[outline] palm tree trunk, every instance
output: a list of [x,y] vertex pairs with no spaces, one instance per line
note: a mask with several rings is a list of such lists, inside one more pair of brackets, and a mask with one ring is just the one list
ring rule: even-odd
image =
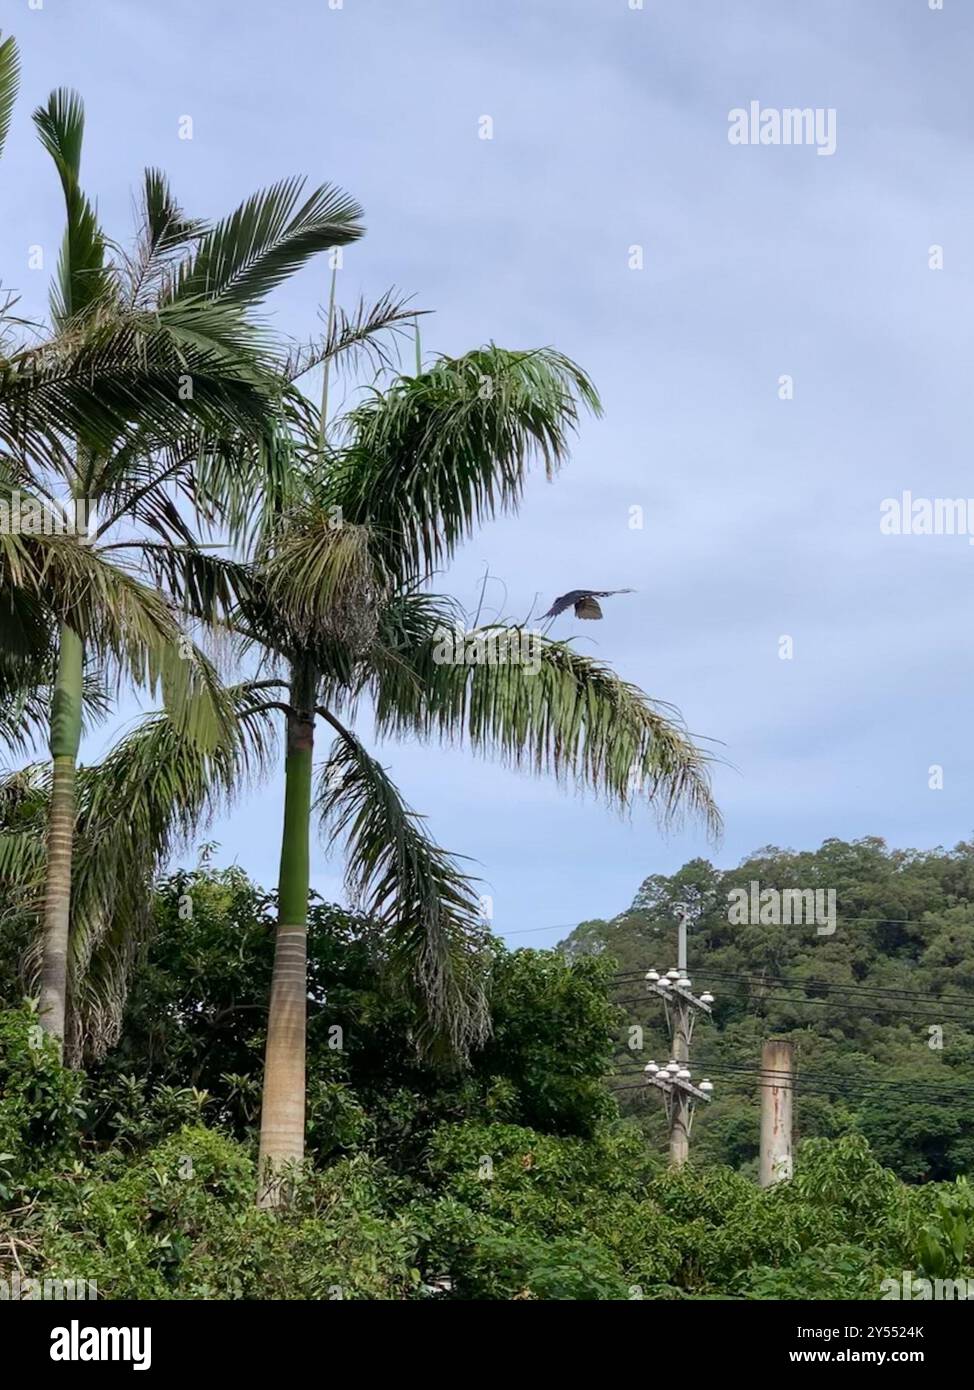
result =
[[60,631],[58,665],[53,695],[50,746],[53,769],[47,843],[47,865],[39,1019],[42,1027],[55,1038],[62,1056],[66,1022],[68,953],[69,943],[73,847],[76,813],[75,785],[77,757],[80,744],[83,677],[83,643],[77,632],[63,624]]
[[258,1206],[273,1207],[282,1204],[281,1170],[304,1159],[307,985],[307,916],[310,881],[310,830],[316,673],[306,664],[292,668],[285,768],[285,803],[278,897],[278,920],[266,1044],[259,1156]]

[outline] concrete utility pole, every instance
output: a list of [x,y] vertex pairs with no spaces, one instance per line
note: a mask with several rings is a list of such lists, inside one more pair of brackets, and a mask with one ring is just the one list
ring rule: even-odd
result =
[[775,1038],[765,1041],[762,1049],[761,1072],[761,1118],[759,1183],[763,1188],[791,1178],[793,1173],[792,1132],[794,1045],[790,1041]]
[[694,1102],[711,1100],[712,1084],[705,1080],[698,1086],[691,1083],[689,1065],[690,1043],[697,1012],[710,1014],[713,996],[706,993],[699,998],[691,993],[691,982],[687,973],[687,933],[689,910],[682,904],[678,906],[678,927],[677,968],[660,975],[654,968],[646,974],[647,988],[661,997],[671,1040],[671,1062],[663,1069],[651,1062],[645,1069],[648,1081],[663,1092],[669,1128],[669,1157],[674,1167],[682,1167],[687,1160]]
[[[689,1148],[690,1110],[689,1096],[675,1095],[670,1117],[669,1152],[671,1164],[676,1167],[682,1167],[687,1160]],[[692,1019],[689,1002],[674,995],[670,1017],[673,1058],[684,1067],[688,1067]],[[682,903],[678,908],[678,953],[677,966],[681,978],[687,977],[687,934],[688,910]]]

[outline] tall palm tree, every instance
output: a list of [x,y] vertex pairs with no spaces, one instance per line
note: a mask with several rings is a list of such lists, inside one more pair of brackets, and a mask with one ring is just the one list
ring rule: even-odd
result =
[[79,181],[84,115],[78,96],[59,90],[33,116],[42,142],[54,162],[64,193],[67,225],[51,301],[53,332],[40,346],[22,348],[0,359],[0,440],[7,448],[0,484],[11,506],[25,495],[51,513],[57,506],[55,488],[64,487],[73,501],[108,511],[86,535],[67,538],[5,536],[0,571],[3,617],[22,646],[46,628],[57,652],[50,723],[51,778],[41,988],[41,1023],[59,1040],[64,1034],[81,696],[87,654],[109,655],[121,675],[153,688],[157,685],[206,746],[228,736],[229,712],[220,709],[214,674],[182,633],[171,606],[155,587],[154,570],[179,568],[198,601],[214,604],[223,599],[219,568],[201,563],[195,520],[225,521],[253,487],[254,440],[268,441],[279,377],[267,340],[248,316],[267,294],[317,252],[361,236],[360,209],[346,195],[325,184],[302,199],[302,180],[287,180],[253,196],[212,228],[183,216],[162,174],[149,170],[144,179],[141,234],[134,254],[113,256]]
[[[468,740],[474,748],[538,770],[574,776],[625,806],[640,784],[668,815],[692,807],[716,825],[705,760],[673,714],[569,646],[532,635],[540,666],[441,663],[436,651],[457,610],[418,587],[428,568],[447,557],[480,520],[517,505],[532,456],[540,455],[550,477],[563,460],[581,403],[599,410],[596,394],[581,369],[554,351],[510,352],[491,346],[377,389],[341,423],[341,443],[320,456],[324,427],[307,403],[294,409],[290,479],[305,483],[260,544],[246,602],[236,614],[236,628],[287,663],[282,695],[261,704],[286,714],[285,799],[275,963],[268,1023],[260,1146],[261,1204],[276,1205],[282,1198],[281,1175],[304,1155],[306,950],[315,723],[322,718],[336,735],[316,799],[321,812],[348,841],[348,879],[363,908],[387,928],[392,964],[401,986],[413,994],[423,1019],[419,1043],[431,1054],[461,1059],[487,1030],[482,923],[474,884],[432,840],[377,760],[365,749],[347,722],[363,694],[371,698],[379,732]],[[520,629],[491,630],[494,639],[520,641]]]

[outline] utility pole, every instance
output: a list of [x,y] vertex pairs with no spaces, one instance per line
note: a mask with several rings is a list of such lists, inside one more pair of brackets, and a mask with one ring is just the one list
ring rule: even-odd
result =
[[[689,1148],[690,1110],[689,1098],[682,1094],[675,1099],[670,1117],[669,1153],[671,1164],[676,1167],[682,1167],[687,1160]],[[670,1019],[672,1043],[672,1057],[689,1071],[689,1052],[693,1021],[689,1002],[677,996],[673,999]],[[683,903],[677,907],[678,917],[678,940],[677,967],[680,979],[687,979],[687,937],[688,909]]]
[[761,1071],[761,1116],[759,1184],[762,1188],[793,1177],[792,1136],[793,1082],[794,1044],[786,1039],[774,1038],[765,1041],[762,1048]]
[[706,992],[698,998],[691,991],[692,983],[687,972],[687,933],[689,914],[687,906],[681,903],[678,907],[677,966],[661,975],[653,968],[646,975],[647,989],[661,997],[671,1042],[671,1060],[663,1069],[651,1061],[645,1069],[648,1081],[663,1092],[668,1121],[670,1162],[675,1167],[682,1167],[687,1160],[694,1105],[696,1101],[710,1102],[713,1087],[709,1080],[703,1080],[699,1086],[692,1084],[689,1064],[691,1039],[696,1015],[701,1012],[710,1015],[713,996]]

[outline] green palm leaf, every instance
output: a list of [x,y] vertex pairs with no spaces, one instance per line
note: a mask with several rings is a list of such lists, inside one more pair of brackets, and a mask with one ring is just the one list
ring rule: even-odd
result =
[[152,297],[167,288],[172,277],[177,273],[179,264],[206,231],[206,224],[200,220],[188,218],[177,203],[166,175],[158,169],[148,167],[144,173],[140,207],[140,226],[135,254],[126,260],[128,275],[128,302],[134,305],[152,302]]
[[487,929],[479,913],[474,884],[430,838],[418,816],[406,804],[383,768],[348,730],[341,730],[321,775],[318,808],[336,835],[347,837],[347,882],[364,912],[385,928],[395,979],[414,999],[423,1020],[420,1042],[427,1053],[445,1059],[461,1060],[486,1037],[489,1026],[485,989]]
[[0,443],[15,455],[33,460],[38,466],[54,466],[63,448],[60,436],[83,439],[93,455],[117,453],[127,445],[140,448],[156,439],[182,439],[191,423],[218,436],[236,428],[257,437],[266,427],[273,398],[273,384],[254,362],[259,343],[231,307],[225,314],[209,305],[182,304],[159,316],[142,313],[118,314],[72,326],[43,345],[0,358]]
[[13,109],[19,87],[20,69],[19,56],[15,40],[11,36],[0,42],[0,152],[1,154],[8,134]]
[[251,196],[237,210],[203,235],[194,257],[182,267],[171,292],[175,299],[194,297],[232,302],[242,307],[256,305],[314,255],[329,248],[347,244],[363,235],[360,206],[340,189],[328,184],[320,186],[300,203],[305,180],[292,177]]
[[443,358],[419,376],[399,378],[387,391],[376,391],[343,421],[348,442],[333,464],[330,490],[348,522],[370,525],[378,551],[391,571],[407,579],[443,560],[483,520],[517,506],[532,458],[540,458],[549,478],[566,456],[569,437],[578,424],[580,405],[599,412],[598,394],[581,368],[553,349],[513,352],[490,345],[459,358]]
[[516,627],[489,626],[458,634],[443,603],[425,594],[417,599],[401,595],[380,624],[371,683],[379,733],[468,741],[473,750],[500,756],[507,764],[578,781],[626,809],[644,800],[653,805],[666,822],[686,812],[701,816],[714,836],[720,832],[720,817],[710,789],[710,756],[695,744],[672,707],[651,699],[637,687],[619,678],[608,666],[581,654],[571,646]]
[[333,306],[329,330],[320,341],[314,341],[292,350],[287,359],[284,370],[286,378],[292,382],[314,369],[326,364],[356,367],[365,362],[374,370],[391,369],[396,361],[392,349],[397,337],[413,326],[418,316],[425,312],[412,307],[407,299],[397,297],[393,291],[388,291],[377,301],[368,304],[363,298],[350,314],[338,305]]
[[33,118],[42,143],[54,162],[61,181],[67,213],[67,222],[56,281],[52,289],[52,311],[55,321],[60,324],[88,309],[106,294],[111,284],[105,268],[105,243],[93,208],[80,187],[80,170],[84,129],[84,111],[80,96],[66,89],[59,89],[52,93],[46,106],[36,109]]
[[104,655],[107,667],[152,694],[161,692],[170,716],[186,735],[208,748],[225,739],[232,721],[224,691],[210,663],[180,627],[164,595],[71,534],[19,537],[27,561],[16,577],[2,567],[6,551],[0,547],[0,621],[8,604],[16,615],[24,610],[46,614],[50,632],[55,621],[67,622],[92,650]]

